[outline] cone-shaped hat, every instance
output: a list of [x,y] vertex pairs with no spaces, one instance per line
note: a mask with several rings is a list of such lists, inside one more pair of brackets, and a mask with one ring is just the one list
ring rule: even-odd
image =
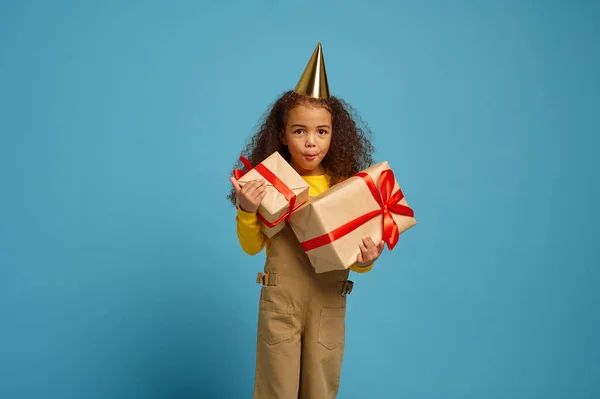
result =
[[319,42],[312,55],[303,73],[298,82],[294,91],[299,94],[311,97],[324,99],[329,98],[329,90],[325,66],[322,50],[321,43]]

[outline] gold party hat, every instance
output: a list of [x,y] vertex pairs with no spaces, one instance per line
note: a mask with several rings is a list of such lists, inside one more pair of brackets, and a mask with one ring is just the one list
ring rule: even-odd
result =
[[311,97],[324,99],[329,98],[329,90],[325,66],[322,50],[321,43],[319,42],[310,59],[303,73],[298,82],[294,91],[298,94],[305,95]]

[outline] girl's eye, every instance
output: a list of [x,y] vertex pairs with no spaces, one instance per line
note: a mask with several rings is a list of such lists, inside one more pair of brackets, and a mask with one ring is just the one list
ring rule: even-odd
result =
[[327,131],[325,130],[319,130],[319,134],[323,134],[321,135],[327,134]]
[[294,131],[294,133],[300,134],[304,131],[301,129],[297,129],[299,130]]

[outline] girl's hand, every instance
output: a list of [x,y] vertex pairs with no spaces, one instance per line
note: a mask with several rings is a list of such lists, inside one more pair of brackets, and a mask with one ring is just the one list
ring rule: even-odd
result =
[[237,195],[239,206],[244,212],[251,213],[256,213],[260,205],[266,194],[266,182],[263,180],[256,180],[249,182],[242,187],[241,187],[233,175],[230,179]]
[[357,265],[360,267],[364,267],[369,265],[373,263],[381,254],[383,250],[384,246],[384,241],[380,241],[380,242],[377,246],[370,237],[364,237],[359,245],[360,251],[357,257]]

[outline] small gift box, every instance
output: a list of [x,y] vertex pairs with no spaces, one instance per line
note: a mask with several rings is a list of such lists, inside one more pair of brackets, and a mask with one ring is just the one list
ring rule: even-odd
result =
[[308,201],[309,185],[278,152],[275,152],[253,168],[246,158],[240,158],[247,170],[235,170],[234,175],[240,186],[257,179],[264,179],[267,183],[267,193],[261,203],[257,213],[261,226],[261,230],[269,239],[283,229],[285,222],[289,217],[291,212]]

